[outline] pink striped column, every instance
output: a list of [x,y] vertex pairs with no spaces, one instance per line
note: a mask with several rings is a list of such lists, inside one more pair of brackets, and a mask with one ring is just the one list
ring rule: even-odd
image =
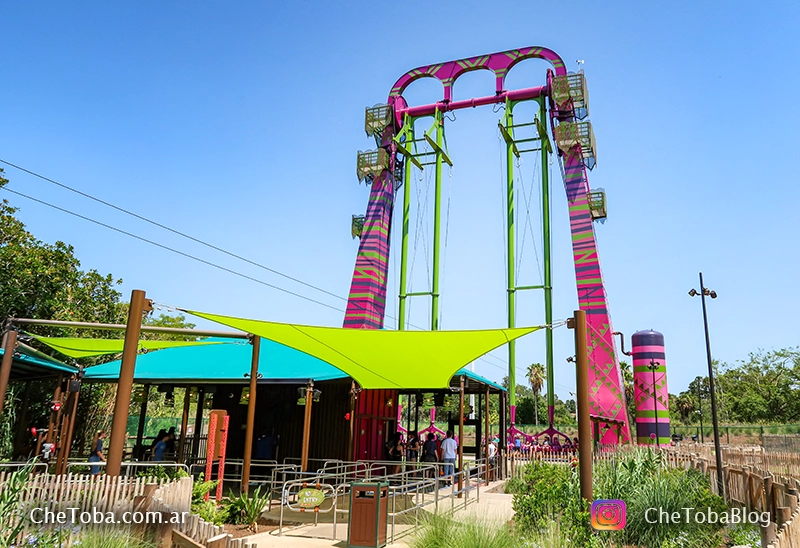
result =
[[650,330],[635,332],[632,337],[632,349],[634,380],[634,397],[636,405],[636,421],[637,443],[641,445],[670,445],[669,399],[667,383],[664,337],[661,333]]

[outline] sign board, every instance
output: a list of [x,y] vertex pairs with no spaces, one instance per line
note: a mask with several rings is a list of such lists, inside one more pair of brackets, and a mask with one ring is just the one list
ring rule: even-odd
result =
[[297,499],[298,500],[297,505],[298,507],[307,509],[319,507],[325,500],[325,495],[322,490],[311,488],[304,488],[298,492]]

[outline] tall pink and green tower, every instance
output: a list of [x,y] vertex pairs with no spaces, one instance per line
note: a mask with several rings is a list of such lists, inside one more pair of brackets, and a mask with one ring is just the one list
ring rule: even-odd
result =
[[[505,106],[498,128],[506,144],[506,272],[508,327],[516,326],[516,295],[522,291],[542,291],[544,295],[547,379],[554,380],[552,321],[552,277],[550,255],[550,187],[547,168],[541,170],[542,199],[543,283],[529,286],[518,279],[516,271],[516,247],[514,163],[522,154],[537,154],[545,167],[551,154],[557,154],[562,166],[567,200],[579,305],[587,314],[589,359],[590,413],[596,422],[607,421],[617,427],[604,429],[599,441],[609,443],[630,441],[624,394],[594,230],[594,221],[605,218],[604,193],[590,190],[587,173],[595,165],[596,157],[594,137],[588,117],[588,97],[583,73],[568,73],[560,56],[544,47],[529,47],[415,68],[399,78],[392,88],[386,103],[366,110],[365,131],[375,139],[378,149],[357,154],[357,177],[371,185],[366,215],[353,217],[353,232],[360,240],[344,323],[344,327],[374,329],[383,327],[386,306],[390,235],[395,199],[402,195],[402,230],[399,290],[399,330],[407,327],[407,304],[410,297],[430,299],[430,329],[439,329],[442,171],[444,164],[452,165],[444,138],[446,112],[489,105]],[[429,292],[408,292],[407,281],[412,165],[434,171],[432,266]],[[552,65],[539,86],[510,90],[504,85],[509,69],[527,59],[544,59]],[[495,88],[484,97],[455,101],[452,96],[453,84],[464,73],[486,69],[495,75]],[[435,78],[443,84],[443,98],[427,105],[408,105],[402,94],[409,84],[421,78]],[[516,349],[513,342],[508,345],[508,359],[512,432],[515,416]],[[523,101],[537,103],[537,115],[532,119],[514,118],[514,108]],[[549,428],[540,434],[559,435],[553,428],[554,395],[552,382],[547,382]],[[422,119],[431,124],[426,132],[416,129]]]

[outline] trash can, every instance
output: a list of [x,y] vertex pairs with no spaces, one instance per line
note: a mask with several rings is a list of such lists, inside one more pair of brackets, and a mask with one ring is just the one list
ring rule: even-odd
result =
[[348,542],[348,547],[368,547],[381,548],[387,544],[387,525],[389,484],[385,482],[352,482],[350,488]]

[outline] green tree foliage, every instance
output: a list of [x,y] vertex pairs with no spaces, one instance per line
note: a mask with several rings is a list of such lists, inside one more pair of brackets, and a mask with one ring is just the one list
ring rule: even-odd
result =
[[539,363],[533,363],[528,366],[526,373],[526,376],[531,387],[534,397],[535,424],[539,426],[538,400],[542,389],[547,379],[546,371],[543,365]]
[[[800,348],[767,351],[760,350],[749,355],[747,359],[738,361],[734,364],[714,364],[718,409],[718,416],[722,422],[750,424],[793,424],[800,421],[800,400],[797,396],[800,389]],[[686,390],[677,395],[671,395],[670,402],[671,406],[670,413],[673,421],[685,424],[698,424],[701,410],[704,423],[710,425],[711,417],[709,384],[707,376],[697,376]]]

